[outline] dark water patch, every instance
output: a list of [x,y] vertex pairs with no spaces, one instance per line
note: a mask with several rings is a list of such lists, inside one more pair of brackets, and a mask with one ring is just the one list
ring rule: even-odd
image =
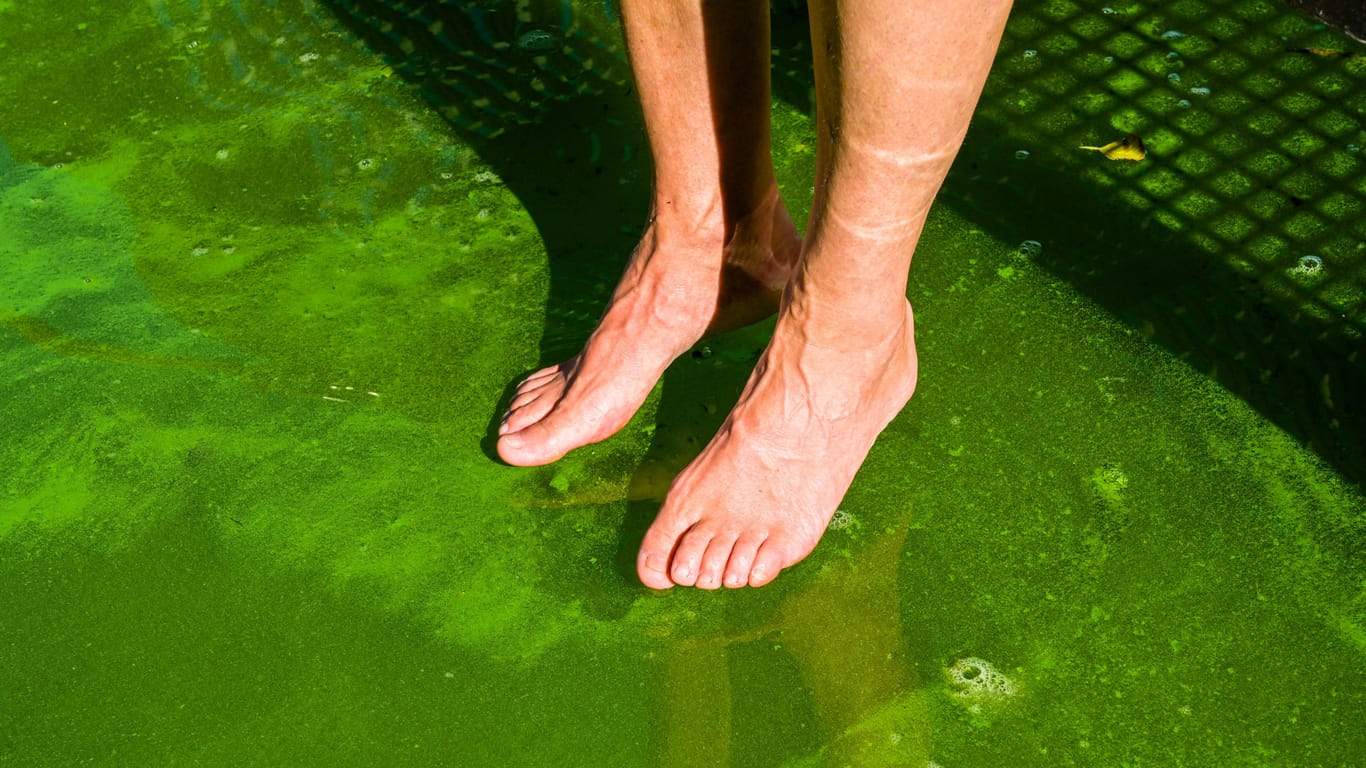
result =
[[[171,753],[197,763],[327,765],[370,762],[399,765],[642,764],[642,720],[628,713],[640,711],[639,663],[582,646],[551,667],[507,668],[481,654],[450,646],[386,611],[382,594],[353,593],[341,600],[326,573],[278,568],[231,545],[209,521],[174,517],[150,523],[129,545],[112,553],[90,538],[98,531],[75,526],[58,539],[36,531],[12,533],[0,541],[0,575],[7,587],[0,599],[0,631],[22,653],[6,653],[0,672],[10,711],[0,732],[4,752],[50,763],[109,762],[128,764],[164,762]],[[547,673],[560,683],[546,686]]]

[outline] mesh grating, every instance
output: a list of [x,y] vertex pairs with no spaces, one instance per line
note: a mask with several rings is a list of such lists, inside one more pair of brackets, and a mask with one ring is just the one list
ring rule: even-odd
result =
[[1066,154],[1079,145],[1097,145],[1131,132],[1142,136],[1152,156],[1137,164],[1071,161],[1084,180],[1107,190],[1172,231],[1184,233],[1195,247],[1255,281],[1266,293],[1356,339],[1366,325],[1366,156],[1362,117],[1366,112],[1366,59],[1305,53],[1306,49],[1344,50],[1353,44],[1268,2],[1127,3],[1111,8],[1057,0],[1020,6],[1003,44],[997,72],[988,86],[982,113],[984,120],[1008,125],[1013,139]]
[[[1265,0],[1095,3],[1044,0],[1017,3],[968,143],[942,196],[996,233],[1045,243],[1036,260],[1295,434],[1357,484],[1366,478],[1366,356],[1362,356],[1366,312],[1366,48],[1314,20]],[[1141,162],[1114,161],[1077,147],[1102,145],[1133,132],[1143,138],[1149,155]]]

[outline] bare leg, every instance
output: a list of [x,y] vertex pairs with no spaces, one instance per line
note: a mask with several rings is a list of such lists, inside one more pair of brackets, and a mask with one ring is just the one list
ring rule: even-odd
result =
[[652,218],[600,323],[580,355],[560,365],[538,371],[521,383],[500,429],[499,456],[513,465],[534,465],[552,462],[574,448],[607,438],[621,428],[639,408],[668,364],[705,334],[741,326],[773,314],[801,246],[780,198],[769,153],[768,3],[752,0],[711,3],[682,0],[624,0],[621,13],[656,169]]
[[761,586],[812,551],[878,434],[909,400],[916,382],[917,364],[906,284],[912,253],[930,206],[961,143],[1004,27],[1010,0],[929,0],[889,3],[868,0],[812,0],[812,28],[816,62],[819,144],[818,187],[800,263],[786,290],[775,333],[734,410],[705,450],[675,481],[657,519],[647,533],[638,558],[638,574],[647,586],[695,585],[703,588]]

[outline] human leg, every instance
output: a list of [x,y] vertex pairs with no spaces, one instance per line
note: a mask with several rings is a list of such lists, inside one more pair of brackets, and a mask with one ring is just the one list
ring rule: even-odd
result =
[[546,464],[582,445],[605,439],[623,426],[641,405],[668,364],[704,335],[751,323],[773,313],[801,245],[779,197],[769,149],[768,11],[765,1],[723,2],[624,0],[621,14],[655,166],[653,211],[645,232],[600,323],[578,357],[532,374],[518,388],[499,431],[498,454],[515,465]]
[[707,588],[763,585],[814,548],[877,435],[910,399],[917,373],[911,308],[905,297],[910,260],[930,206],[961,143],[1002,32],[1010,0],[923,0],[911,3],[881,3],[868,0],[813,0],[811,7],[816,70],[819,137],[817,191],[799,265],[785,291],[775,333],[736,406],[711,443],[677,479],[642,544],[637,570],[644,584],[660,589],[677,584]]

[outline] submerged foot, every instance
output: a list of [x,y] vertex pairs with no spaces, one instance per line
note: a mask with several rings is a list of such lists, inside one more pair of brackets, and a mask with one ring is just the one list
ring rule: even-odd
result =
[[875,333],[816,338],[802,314],[784,310],[773,337],[733,411],[709,445],[676,479],[660,512],[644,539],[636,565],[644,585],[661,590],[676,584],[704,588],[762,586],[787,567],[806,557],[816,545],[877,436],[904,406],[915,388],[917,366],[910,306],[904,303],[904,317],[878,323]]
[[736,223],[728,234],[723,227],[682,234],[658,217],[652,221],[636,250],[600,322],[579,355],[563,363],[537,371],[520,384],[499,429],[498,454],[511,465],[530,466],[554,462],[575,448],[606,439],[623,427],[637,411],[669,364],[704,336],[751,324],[774,313],[801,244],[775,188],[762,209]]

